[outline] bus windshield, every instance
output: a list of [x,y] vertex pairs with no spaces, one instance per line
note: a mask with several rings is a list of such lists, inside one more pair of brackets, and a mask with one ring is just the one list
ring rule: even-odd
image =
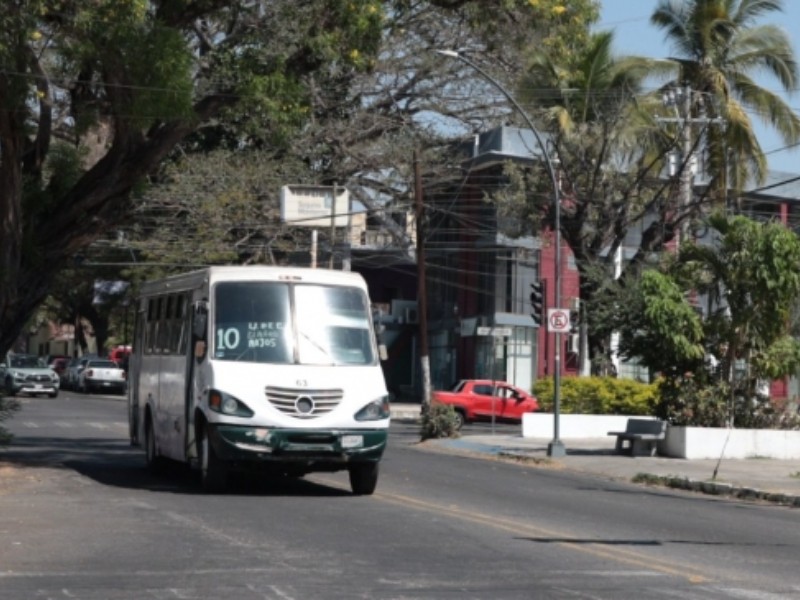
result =
[[[361,365],[374,364],[375,358],[370,329],[370,312],[365,294],[357,288],[271,282],[223,282],[215,287],[214,334],[214,358],[220,360],[283,364],[330,365]],[[296,321],[292,319],[292,305]]]

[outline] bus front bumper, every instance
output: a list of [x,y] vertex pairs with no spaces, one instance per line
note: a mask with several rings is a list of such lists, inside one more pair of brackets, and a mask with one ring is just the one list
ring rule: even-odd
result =
[[219,458],[231,462],[292,462],[343,467],[352,462],[374,462],[379,461],[387,445],[388,429],[336,429],[324,430],[271,428],[227,425],[213,425],[211,429],[210,440]]

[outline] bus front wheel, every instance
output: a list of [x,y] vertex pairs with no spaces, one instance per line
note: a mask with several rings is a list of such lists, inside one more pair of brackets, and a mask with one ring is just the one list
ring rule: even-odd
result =
[[207,429],[204,433],[201,445],[201,478],[203,490],[212,493],[225,491],[227,485],[227,469],[225,464],[217,456],[210,442]]
[[354,495],[371,495],[375,491],[378,479],[379,470],[377,461],[376,463],[363,463],[353,464],[348,467],[351,488]]

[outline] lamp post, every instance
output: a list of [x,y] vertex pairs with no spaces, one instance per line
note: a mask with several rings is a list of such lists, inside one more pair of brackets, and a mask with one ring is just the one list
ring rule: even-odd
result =
[[[499,90],[520,114],[533,134],[545,160],[546,167],[550,178],[553,190],[555,249],[554,266],[555,308],[561,308],[561,242],[560,219],[561,210],[560,203],[559,185],[553,164],[547,149],[536,128],[527,114],[512,95],[495,79],[475,63],[457,51],[451,50],[435,50],[438,54],[459,60],[473,69]],[[561,364],[561,331],[555,331],[554,379],[554,434],[553,439],[548,445],[548,456],[557,457],[565,456],[566,450],[560,438],[560,396]]]

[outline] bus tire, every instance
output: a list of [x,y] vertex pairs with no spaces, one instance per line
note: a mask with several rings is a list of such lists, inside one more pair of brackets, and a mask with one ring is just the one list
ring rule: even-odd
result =
[[163,472],[164,464],[164,459],[157,454],[157,448],[152,419],[148,414],[146,419],[145,428],[145,458],[147,469],[154,474],[159,474]]
[[203,491],[211,493],[217,493],[225,491],[227,487],[227,468],[223,461],[218,458],[210,441],[207,428],[203,434],[201,445],[201,480]]
[[378,479],[379,469],[378,462],[372,463],[359,463],[353,464],[348,467],[351,488],[354,495],[372,495],[375,491]]

